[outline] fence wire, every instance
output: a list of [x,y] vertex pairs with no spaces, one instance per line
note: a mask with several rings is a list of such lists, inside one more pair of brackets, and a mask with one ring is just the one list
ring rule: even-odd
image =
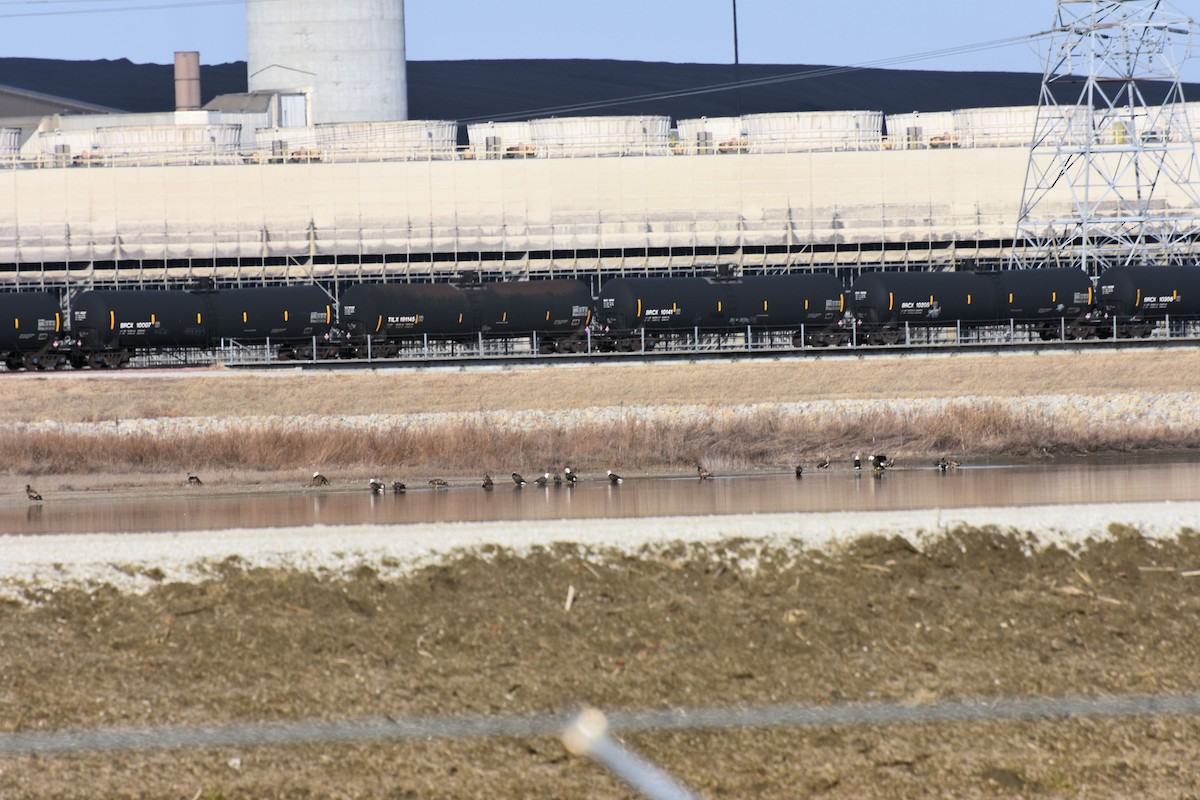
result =
[[[958,700],[914,705],[881,702],[863,703],[780,705],[752,707],[606,711],[608,730],[615,734],[669,730],[910,724],[1160,716],[1200,715],[1200,694],[1099,697]],[[12,732],[0,734],[0,756],[172,748],[235,747],[442,738],[515,737],[561,736],[576,718],[577,709],[570,712],[533,715],[392,718],[388,717],[350,721],[316,720],[272,723],[61,731]]]

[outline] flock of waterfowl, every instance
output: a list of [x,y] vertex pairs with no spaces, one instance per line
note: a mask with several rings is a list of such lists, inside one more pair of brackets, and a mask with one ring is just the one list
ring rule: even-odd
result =
[[[518,472],[511,472],[511,478],[516,489],[524,488],[531,483],[540,488],[568,486],[573,488],[580,480],[579,472],[567,465],[561,474],[546,472],[529,482]],[[394,480],[390,485],[377,478],[372,478],[367,481],[371,493],[383,494],[390,490],[397,495],[407,491],[406,483]],[[877,478],[894,465],[894,460],[883,454],[869,455],[865,462]],[[960,461],[943,456],[933,466],[943,472],[957,468],[961,465]],[[329,479],[319,471],[315,471],[310,481],[311,486],[322,487],[331,485]],[[449,488],[451,484],[443,478],[433,478],[427,482],[435,491]],[[624,478],[610,469],[606,471],[605,478],[612,486],[624,483]],[[714,475],[698,462],[695,466],[699,481],[707,480]],[[31,502],[42,502],[42,495],[26,483],[25,492]],[[852,461],[852,468],[858,474],[864,469],[864,462],[861,453],[856,453]],[[493,491],[495,484],[490,474],[485,474],[480,487],[486,491]],[[186,483],[191,486],[200,486],[204,483],[196,474],[188,473]],[[829,458],[824,458],[815,465],[818,470],[827,470],[832,467]],[[804,466],[798,463],[794,469],[795,478],[803,478]]]

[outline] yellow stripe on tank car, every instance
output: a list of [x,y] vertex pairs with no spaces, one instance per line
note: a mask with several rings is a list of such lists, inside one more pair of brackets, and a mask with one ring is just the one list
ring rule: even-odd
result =
[[55,331],[57,332],[61,331],[61,315],[59,312],[55,312]]
[[377,319],[377,324],[374,330],[375,333],[379,332],[382,326],[382,315],[379,315]]
[[244,311],[242,316],[243,320],[243,324],[248,322],[248,312]]
[[18,317],[14,319],[14,329],[19,330],[20,326],[20,324],[19,317]]
[[546,321],[549,322],[550,320],[550,311],[548,310],[545,317]]
[[110,330],[115,330],[115,311],[110,310]]
[[502,322],[506,323],[507,321],[507,311],[502,312]]
[[888,311],[892,311],[894,307],[894,293],[889,291],[889,300]]
[[288,310],[284,310],[283,318],[286,323],[289,319],[289,312]]
[[[768,301],[764,299],[763,304],[763,310],[765,313],[768,309]],[[807,299],[806,301],[806,308],[807,306]]]
[[804,302],[804,310],[808,311],[809,307],[809,300],[806,298]]
[[966,298],[967,304],[967,305],[971,305],[972,301],[972,297],[970,293],[968,293]]
[[1140,306],[1141,300],[1141,291],[1139,287],[1136,292],[1135,307]]
[[[718,313],[722,312],[722,301],[719,300],[717,304],[717,311]],[[672,308],[673,312],[677,311],[677,307],[674,303]]]
[[198,326],[199,325],[202,324],[202,316],[201,312],[197,312],[196,318],[196,322]]
[[1052,296],[1051,298],[1052,302],[1056,302],[1057,298],[1057,293],[1056,291],[1052,291]]
[[1011,291],[1008,296],[1008,301],[1011,305],[1014,301],[1014,295]]
[[638,298],[636,304],[636,318],[642,318],[642,302],[641,298]]
[[584,327],[590,324],[591,316],[591,309],[589,308],[585,317]]
[[332,318],[332,306],[328,304],[326,306],[326,324],[331,324]]
[[839,295],[839,313],[845,313],[845,294],[843,293]]
[[461,311],[458,319],[458,323],[461,324],[463,323],[463,313],[462,315]]
[[152,326],[156,324],[156,315],[152,313],[150,316],[150,323]]

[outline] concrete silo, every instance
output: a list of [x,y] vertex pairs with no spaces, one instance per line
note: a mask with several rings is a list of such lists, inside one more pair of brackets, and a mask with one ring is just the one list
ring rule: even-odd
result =
[[248,63],[248,90],[311,94],[309,123],[407,120],[407,94],[403,0],[261,0],[247,3]]

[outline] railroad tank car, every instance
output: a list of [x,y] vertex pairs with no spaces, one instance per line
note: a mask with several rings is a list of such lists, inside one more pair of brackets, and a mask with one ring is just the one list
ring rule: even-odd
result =
[[1039,268],[978,273],[996,282],[1002,319],[1010,319],[1018,323],[1033,323],[1042,338],[1046,340],[1065,337],[1069,339],[1086,338],[1093,335],[1093,283],[1083,270],[1071,268]]
[[272,341],[280,357],[288,358],[311,353],[311,346],[304,348],[313,337],[324,338],[333,324],[333,306],[328,296],[316,285],[215,289],[204,288],[183,290],[94,290],[81,292],[71,302],[71,327],[74,344],[71,357],[76,366],[118,367],[128,363],[137,351],[188,348],[209,349],[225,338],[253,344]]
[[860,343],[893,344],[903,341],[905,326],[949,326],[959,322],[971,325],[1000,320],[1005,317],[1000,305],[997,284],[973,272],[874,272],[861,275],[851,286],[849,303],[858,329],[857,338]]
[[615,278],[602,285],[596,304],[596,321],[601,333],[601,347],[612,350],[628,350],[641,348],[641,331],[651,336],[646,346],[652,346],[657,339],[698,330],[706,333],[739,331],[748,326],[799,331],[803,325],[809,344],[826,344],[839,334],[844,306],[842,286],[836,277],[823,273],[742,277],[737,279],[689,277],[667,278]]
[[1097,333],[1102,339],[1114,335],[1125,338],[1149,336],[1158,322],[1169,317],[1174,320],[1200,319],[1200,266],[1116,266],[1106,270],[1097,281],[1096,301],[1101,318],[1097,323]]
[[574,349],[591,316],[591,295],[586,283],[574,280],[545,280],[456,285],[423,283],[357,284],[342,292],[340,323],[351,338],[356,355],[366,355],[368,345],[372,354],[384,357],[394,355],[403,344],[427,339],[457,341],[473,340],[478,337],[529,336],[537,339],[541,351]]
[[50,352],[64,328],[59,302],[56,295],[48,292],[34,291],[0,293],[0,357],[9,369],[43,369],[62,365],[57,357]]
[[137,350],[168,348],[202,348],[210,345],[208,309],[202,296],[189,290],[90,290],[81,292],[71,300],[71,330],[75,344],[71,359],[76,366],[119,367],[127,364]]

